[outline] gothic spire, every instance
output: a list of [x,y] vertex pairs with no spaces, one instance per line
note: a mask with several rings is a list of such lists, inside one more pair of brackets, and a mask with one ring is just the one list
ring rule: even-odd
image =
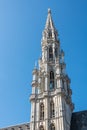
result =
[[43,32],[43,35],[42,39],[44,40],[48,39],[52,39],[57,40],[57,32],[54,25],[51,14],[51,10],[49,9],[48,8],[48,13],[46,23],[45,28]]
[[52,18],[51,13],[51,9],[49,7],[48,12],[48,14],[46,22],[45,29],[55,29]]

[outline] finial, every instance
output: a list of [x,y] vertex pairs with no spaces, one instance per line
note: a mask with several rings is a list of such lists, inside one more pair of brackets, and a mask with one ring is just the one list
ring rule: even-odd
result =
[[51,13],[51,10],[52,9],[48,8],[48,13]]
[[35,61],[35,68],[37,68],[37,61]]

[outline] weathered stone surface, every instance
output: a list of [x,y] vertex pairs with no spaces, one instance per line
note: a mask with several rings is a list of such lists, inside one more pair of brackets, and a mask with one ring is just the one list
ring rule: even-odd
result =
[[76,112],[72,114],[71,125],[71,130],[87,130],[87,109],[86,111]]

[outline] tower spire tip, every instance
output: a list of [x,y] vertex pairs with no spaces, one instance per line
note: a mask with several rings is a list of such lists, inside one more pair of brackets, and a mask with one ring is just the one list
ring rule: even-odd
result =
[[48,8],[48,13],[51,13],[51,10],[52,9]]

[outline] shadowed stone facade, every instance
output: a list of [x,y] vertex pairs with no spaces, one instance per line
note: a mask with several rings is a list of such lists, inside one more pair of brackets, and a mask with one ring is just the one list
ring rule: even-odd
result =
[[71,130],[87,130],[87,109],[86,111],[76,112],[72,114],[71,125]]

